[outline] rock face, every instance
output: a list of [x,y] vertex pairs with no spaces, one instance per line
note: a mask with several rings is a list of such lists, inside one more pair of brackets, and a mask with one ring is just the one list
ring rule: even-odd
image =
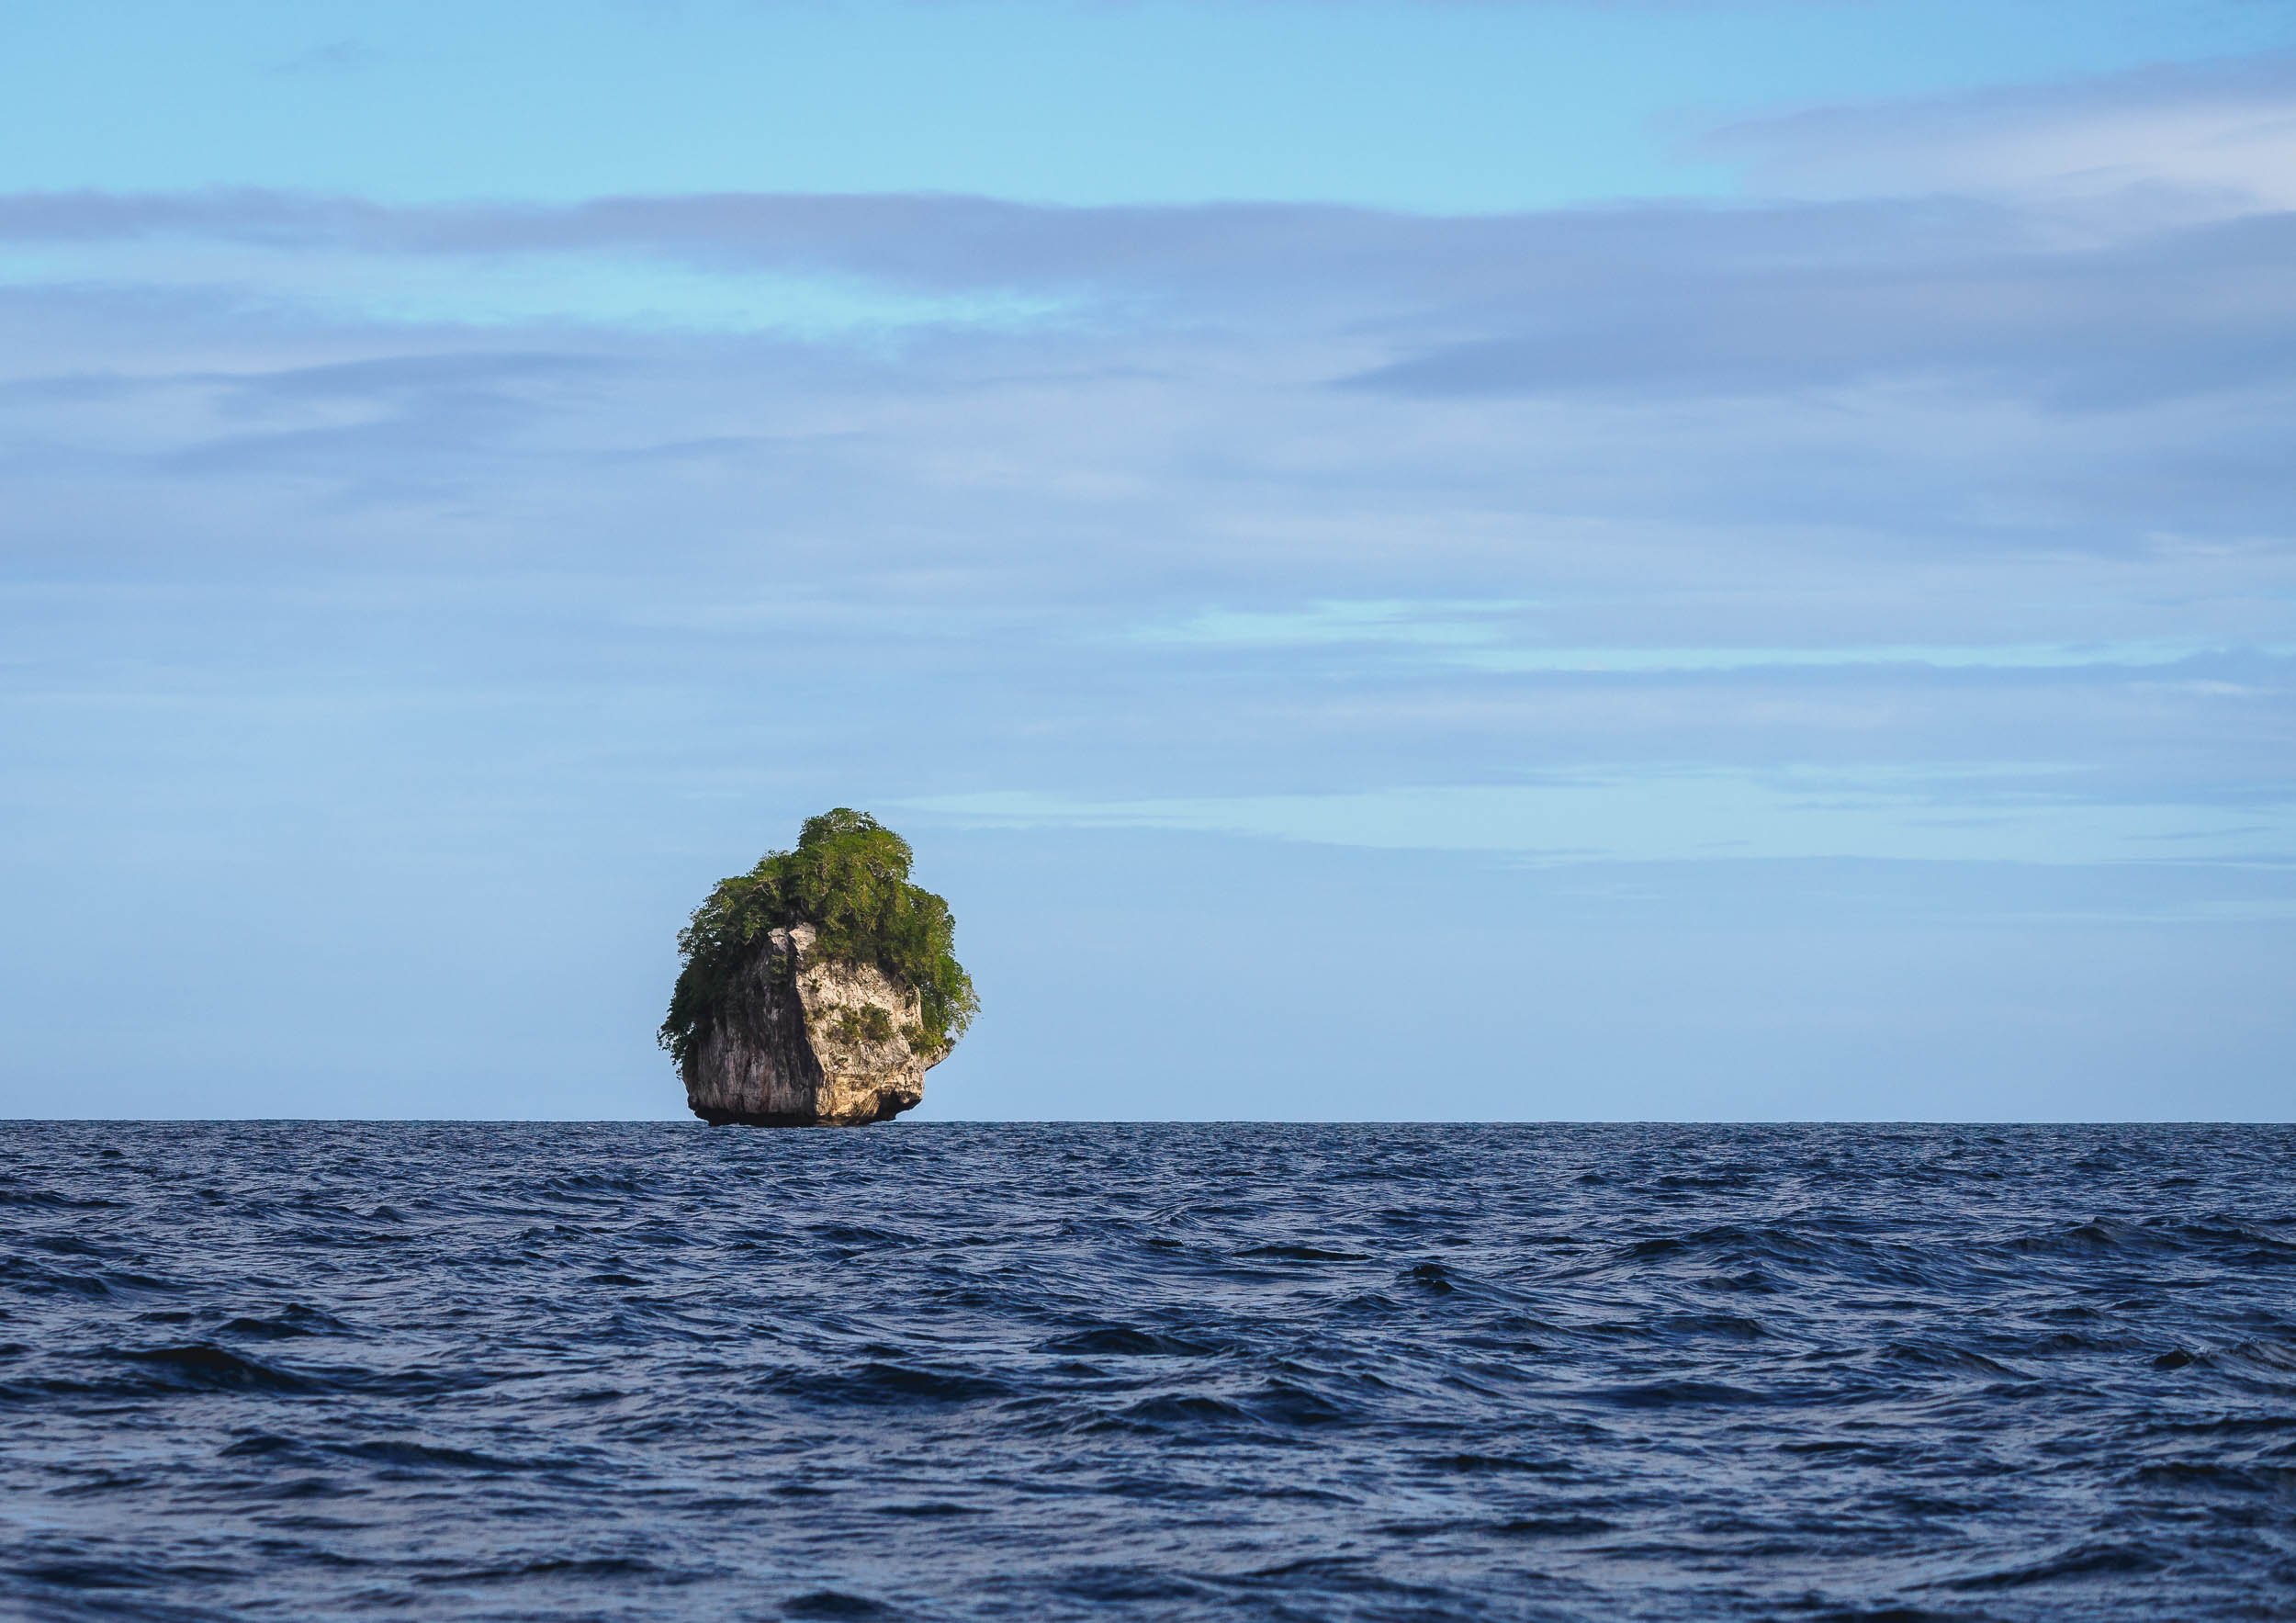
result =
[[815,953],[815,928],[803,924],[768,932],[721,1016],[699,1032],[682,1071],[690,1104],[695,1114],[715,1125],[853,1125],[888,1120],[921,1102],[925,1072],[943,1053],[922,1057],[912,1044],[921,1042],[919,999],[872,965]]

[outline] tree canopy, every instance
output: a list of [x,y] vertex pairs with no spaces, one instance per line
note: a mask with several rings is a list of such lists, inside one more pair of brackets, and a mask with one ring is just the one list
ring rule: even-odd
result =
[[953,954],[953,918],[943,897],[908,882],[914,853],[906,841],[867,814],[841,806],[805,820],[794,850],[771,851],[748,873],[722,879],[678,937],[683,963],[658,1040],[681,1066],[703,1029],[723,1012],[758,942],[771,930],[808,923],[816,929],[815,952],[875,965],[895,984],[916,991],[921,1005],[920,1026],[908,1035],[913,1048],[928,1055],[947,1050],[968,1026],[979,1005],[970,978]]

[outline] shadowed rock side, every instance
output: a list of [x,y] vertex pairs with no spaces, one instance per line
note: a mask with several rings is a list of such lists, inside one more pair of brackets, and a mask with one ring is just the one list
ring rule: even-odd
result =
[[815,928],[803,924],[768,932],[721,1012],[699,1032],[682,1070],[693,1113],[715,1125],[851,1125],[888,1120],[921,1102],[925,1073],[946,1051],[921,1055],[920,999],[872,965],[815,953]]

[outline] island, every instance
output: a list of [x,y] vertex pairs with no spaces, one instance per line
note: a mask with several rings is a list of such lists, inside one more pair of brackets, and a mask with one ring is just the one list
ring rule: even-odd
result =
[[721,880],[678,936],[682,964],[658,1039],[679,1067],[692,1111],[712,1125],[855,1125],[887,1121],[922,1101],[925,1072],[946,1057],[978,1009],[978,997],[953,952],[954,919],[944,898],[909,882],[914,852],[906,841],[868,814],[839,807],[805,820],[794,850],[771,851],[749,872]]

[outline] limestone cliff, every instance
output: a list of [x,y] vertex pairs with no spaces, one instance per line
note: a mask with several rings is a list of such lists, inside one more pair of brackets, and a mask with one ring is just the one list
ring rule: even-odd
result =
[[921,1029],[919,996],[894,982],[875,966],[815,952],[816,928],[803,924],[767,931],[722,1004],[696,1033],[681,1069],[694,1114],[714,1124],[847,1125],[885,1121],[921,1102],[925,1071],[945,1054]]

